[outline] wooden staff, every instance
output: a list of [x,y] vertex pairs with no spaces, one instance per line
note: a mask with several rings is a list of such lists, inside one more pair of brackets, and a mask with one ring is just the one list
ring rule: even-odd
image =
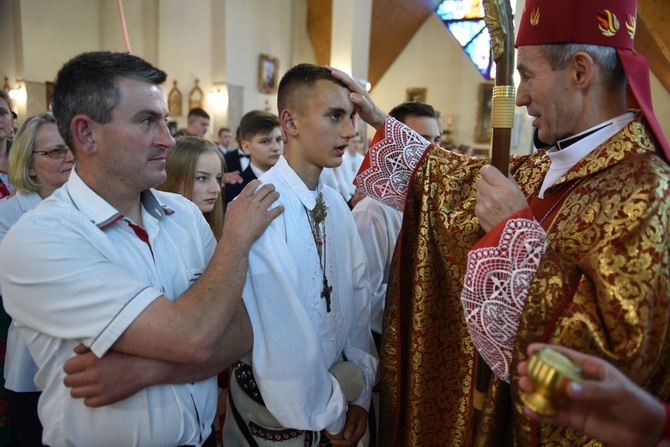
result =
[[[493,92],[493,98],[491,118],[492,136],[491,143],[491,164],[507,176],[509,169],[509,156],[511,141],[511,134],[514,123],[514,105],[515,93],[513,80],[514,60],[514,53],[513,40],[514,36],[511,7],[508,0],[484,0],[485,20],[491,38],[491,51],[496,64],[496,77]],[[491,370],[479,353],[477,359],[475,378],[475,390],[473,394],[474,420],[473,440],[475,439],[491,377]]]
[[496,73],[495,86],[493,90],[493,98],[491,118],[492,135],[491,146],[491,164],[500,170],[504,175],[508,175],[509,157],[512,129],[514,125],[514,103],[515,95],[513,78],[514,64],[514,48],[513,44],[514,34],[511,7],[508,0],[484,0],[483,4],[485,9],[485,22],[490,34],[492,55],[496,63]]

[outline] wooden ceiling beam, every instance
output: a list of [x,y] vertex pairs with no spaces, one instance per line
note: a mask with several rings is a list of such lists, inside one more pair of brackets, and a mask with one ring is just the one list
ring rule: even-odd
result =
[[670,27],[667,26],[670,21],[670,2],[666,0],[638,0],[638,16],[636,28],[635,45],[635,50],[644,55],[649,61],[651,70],[668,92],[670,92]]
[[400,54],[425,21],[433,12],[440,0],[373,0],[368,79],[373,88]]
[[307,0],[307,5],[308,9],[307,16],[307,27],[314,52],[317,65],[325,65],[330,63],[332,23],[332,0]]

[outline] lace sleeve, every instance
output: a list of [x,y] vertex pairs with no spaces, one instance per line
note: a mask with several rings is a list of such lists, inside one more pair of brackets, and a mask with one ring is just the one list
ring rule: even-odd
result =
[[510,379],[510,368],[515,339],[531,282],[535,276],[540,262],[547,249],[546,233],[537,221],[526,219],[510,219],[506,223],[497,246],[474,249],[468,253],[466,273],[461,298],[467,324],[473,343],[493,372],[502,380],[509,383]]
[[380,139],[369,148],[363,168],[356,177],[358,187],[364,190],[366,194],[396,209],[403,211],[410,179],[414,170],[426,149],[432,146],[429,142],[402,123],[389,116],[383,126],[374,139]]

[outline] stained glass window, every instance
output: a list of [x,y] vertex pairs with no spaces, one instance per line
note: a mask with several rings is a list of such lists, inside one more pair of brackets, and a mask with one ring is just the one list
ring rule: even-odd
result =
[[[490,37],[484,21],[484,9],[482,0],[443,0],[436,9],[436,13],[459,43],[472,61],[486,79],[495,79],[495,65],[490,52]],[[511,3],[513,16],[515,11],[516,3],[514,0]]]

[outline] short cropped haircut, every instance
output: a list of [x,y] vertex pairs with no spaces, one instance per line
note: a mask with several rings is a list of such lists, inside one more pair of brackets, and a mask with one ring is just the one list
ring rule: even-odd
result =
[[231,132],[230,128],[226,127],[221,127],[223,128],[220,128],[217,135],[220,136],[222,132],[228,131],[226,132]]
[[589,54],[597,65],[601,68],[604,83],[612,90],[625,86],[627,81],[626,76],[615,48],[611,47],[578,43],[567,43],[563,44],[549,44],[541,45],[541,52],[550,64],[554,71],[564,69],[575,53],[582,52]]
[[210,116],[204,109],[200,108],[194,108],[189,111],[188,116],[189,120],[192,117],[200,117],[208,119],[210,119]]
[[[225,162],[220,152],[215,144],[196,136],[187,136],[176,139],[176,145],[167,151],[166,162],[166,180],[155,189],[169,192],[180,193],[191,201],[197,161],[199,156],[206,153],[214,153],[221,161],[222,174],[225,170]],[[222,191],[218,196],[212,211],[203,214],[210,226],[217,240],[221,237],[224,215]]]
[[306,99],[309,98],[314,91],[313,87],[316,82],[320,80],[328,80],[346,89],[346,85],[334,77],[329,69],[321,66],[310,64],[298,64],[287,71],[282,78],[279,84],[277,101],[279,114],[286,109],[293,109],[303,115],[306,111]]
[[239,127],[241,140],[250,141],[255,136],[260,134],[267,135],[275,128],[280,127],[279,120],[277,116],[269,112],[256,110],[246,113],[241,119]]
[[72,119],[79,114],[86,115],[98,123],[104,124],[111,122],[113,109],[117,106],[121,99],[121,92],[116,81],[120,78],[129,78],[157,85],[163,84],[167,77],[166,73],[139,57],[127,53],[103,51],[82,53],[65,63],[58,73],[52,96],[52,110],[57,122],[59,131],[68,147],[74,150],[74,142],[70,127]]
[[27,118],[20,128],[14,140],[8,159],[8,180],[20,193],[39,192],[40,185],[35,177],[30,176],[29,172],[33,158],[33,153],[36,149],[36,138],[39,131],[45,124],[51,123],[56,124],[56,120],[52,114],[48,112],[44,112]]
[[403,123],[405,123],[407,118],[411,116],[422,117],[437,118],[437,114],[434,108],[430,105],[416,101],[408,101],[400,104],[393,108],[389,113],[390,116]]

